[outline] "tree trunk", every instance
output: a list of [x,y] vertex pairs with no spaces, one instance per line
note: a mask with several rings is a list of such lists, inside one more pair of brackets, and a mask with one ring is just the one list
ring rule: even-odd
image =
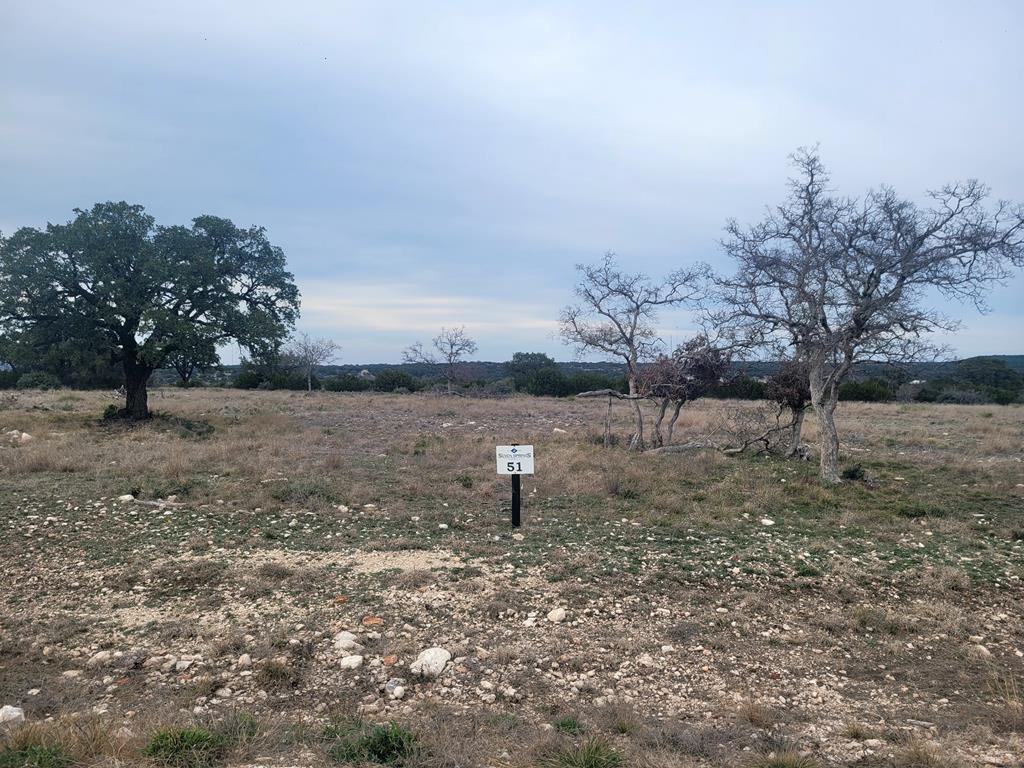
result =
[[668,425],[666,439],[668,445],[671,445],[675,426],[685,401],[681,400],[676,401],[672,417]]
[[812,364],[809,373],[809,385],[812,405],[819,420],[820,440],[820,478],[823,482],[831,484],[839,483],[839,440],[834,418],[834,414],[838,399],[838,387],[834,378],[826,384],[823,366]]
[[[643,416],[639,399],[633,399],[632,402],[634,410],[635,431],[630,440],[629,447],[630,451],[643,452],[645,448],[643,429]],[[637,395],[638,389],[635,374],[631,373],[629,379],[629,393],[632,397]]]
[[805,409],[793,410],[793,422],[791,428],[791,434],[789,447],[785,455],[788,457],[796,456],[799,452],[801,441],[802,426],[805,415]]
[[611,425],[612,403],[612,397],[609,393],[608,400],[605,423],[604,439],[603,443],[605,449],[610,446],[611,436]]
[[670,402],[668,398],[663,398],[659,406],[658,414],[653,426],[654,436],[654,447],[660,447],[665,444],[663,434],[661,428],[663,422]]
[[133,360],[124,360],[126,400],[125,408],[123,412],[126,417],[132,420],[144,420],[150,417],[148,406],[148,394],[147,387],[149,378],[152,373],[152,369]]
[[307,368],[307,392],[312,392],[312,368]]

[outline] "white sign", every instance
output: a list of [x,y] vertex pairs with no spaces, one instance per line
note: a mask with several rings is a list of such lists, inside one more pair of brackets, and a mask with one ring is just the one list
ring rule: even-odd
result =
[[497,474],[502,475],[511,475],[534,474],[534,450],[532,445],[496,446],[496,454]]

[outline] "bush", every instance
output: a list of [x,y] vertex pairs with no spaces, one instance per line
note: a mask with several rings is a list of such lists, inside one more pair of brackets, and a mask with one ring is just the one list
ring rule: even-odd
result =
[[886,402],[894,400],[896,396],[893,386],[884,379],[876,378],[847,381],[839,386],[839,399],[846,401],[879,402]]
[[7,371],[0,371],[0,389],[12,389],[16,387],[19,376],[15,371],[5,370]]
[[214,765],[222,759],[226,750],[225,740],[206,729],[195,727],[173,727],[162,729],[155,734],[144,749],[144,754],[160,765],[172,768],[207,768]]
[[558,367],[545,367],[532,372],[527,379],[524,388],[530,394],[536,396],[544,396],[563,397],[569,394],[569,381]]
[[59,388],[61,385],[59,379],[51,374],[39,371],[33,371],[23,374],[18,377],[16,385],[18,389],[40,389],[47,390]]
[[373,388],[374,382],[351,374],[345,374],[325,379],[323,383],[323,388],[328,391],[339,392],[349,392],[366,391]]
[[752,378],[746,375],[740,375],[732,378],[715,387],[709,394],[713,398],[728,399],[760,400],[767,398],[767,385],[763,382]]
[[386,369],[377,375],[373,383],[373,390],[383,392],[394,392],[400,390],[405,390],[410,392],[414,392],[421,388],[418,380],[406,372],[396,369]]

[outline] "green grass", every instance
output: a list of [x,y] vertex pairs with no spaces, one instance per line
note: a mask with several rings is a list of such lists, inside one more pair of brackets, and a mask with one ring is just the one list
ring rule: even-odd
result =
[[197,727],[172,727],[159,730],[151,739],[144,749],[144,754],[159,765],[171,768],[208,768],[221,762],[227,749],[226,739],[206,729]]
[[581,723],[577,717],[569,715],[556,719],[552,724],[555,730],[561,733],[577,735],[582,732],[583,728]]
[[365,762],[395,766],[401,766],[417,752],[417,739],[415,734],[406,728],[394,722],[384,725],[378,725],[367,728],[361,728],[357,726],[350,730],[339,728],[326,731],[328,737],[334,736],[339,740],[328,749],[328,756],[337,763],[352,763]]
[[72,765],[73,761],[60,746],[31,745],[20,748],[6,748],[0,749],[0,768],[68,768]]

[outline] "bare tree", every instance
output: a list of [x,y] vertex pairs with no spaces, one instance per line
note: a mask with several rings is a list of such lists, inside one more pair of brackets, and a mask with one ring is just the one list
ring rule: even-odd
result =
[[460,365],[465,357],[478,351],[476,342],[467,335],[464,327],[457,328],[442,328],[440,332],[431,342],[436,353],[425,349],[420,341],[403,350],[403,361],[409,363],[425,363],[435,365],[442,364],[448,394],[452,394],[454,381],[458,378]]
[[290,339],[281,356],[288,367],[293,367],[303,372],[307,383],[307,391],[312,391],[312,379],[317,368],[335,361],[341,348],[333,341],[325,338],[313,338],[305,333],[297,333]]
[[[713,346],[702,334],[675,348],[671,356],[659,355],[655,361],[641,368],[639,382],[640,393],[658,402],[658,411],[653,426],[655,448],[671,444],[675,425],[685,403],[703,397],[716,385],[729,368],[730,358],[727,352]],[[662,431],[662,425],[670,406],[673,410],[664,437]]]
[[630,450],[644,451],[643,417],[639,393],[640,362],[654,357],[660,344],[654,325],[657,312],[663,308],[677,306],[693,301],[701,295],[705,266],[676,270],[657,283],[641,273],[632,274],[622,271],[616,263],[614,254],[608,253],[597,265],[576,265],[581,278],[575,290],[579,303],[565,307],[560,316],[560,335],[580,353],[598,351],[621,358],[626,364],[630,398],[634,409],[635,431],[630,441]]
[[987,187],[976,181],[948,185],[929,194],[930,203],[922,208],[885,186],[858,199],[838,197],[829,188],[829,178],[816,150],[799,150],[792,158],[799,175],[790,181],[788,200],[750,228],[730,220],[724,247],[738,267],[734,276],[716,278],[715,298],[724,308],[713,321],[748,339],[792,348],[807,365],[811,403],[820,422],[821,479],[838,483],[839,440],[834,418],[840,384],[860,361],[899,361],[913,358],[929,347],[928,334],[958,325],[928,305],[931,293],[972,303],[983,312],[986,292],[1009,276],[1011,265],[1024,265],[1024,208],[1001,202],[986,208]]

